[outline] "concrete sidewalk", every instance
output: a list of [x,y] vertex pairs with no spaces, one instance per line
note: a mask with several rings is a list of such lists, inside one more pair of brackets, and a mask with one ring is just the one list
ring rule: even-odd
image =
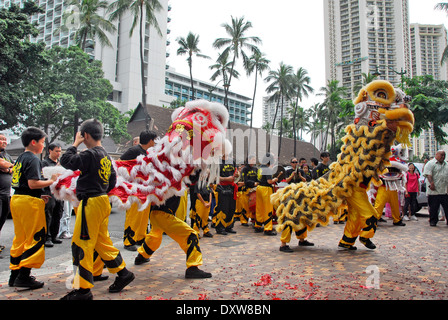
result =
[[[380,224],[374,239],[377,249],[372,251],[357,243],[358,251],[338,251],[337,244],[343,233],[344,225],[330,224],[326,227],[319,227],[309,234],[309,240],[315,243],[315,247],[298,247],[295,239],[290,243],[293,253],[279,253],[280,236],[267,236],[255,233],[251,227],[242,227],[238,221],[234,227],[238,234],[216,235],[212,238],[201,238],[200,244],[204,260],[203,270],[213,273],[213,278],[201,280],[184,279],[185,255],[176,242],[167,240],[164,246],[155,253],[148,264],[134,266],[135,253],[122,250],[123,256],[130,270],[135,273],[136,279],[119,294],[110,294],[107,290],[116,275],[111,275],[109,280],[96,283],[93,292],[95,300],[162,300],[166,299],[199,300],[271,300],[275,299],[286,300],[298,299],[302,300],[352,300],[397,299],[401,300],[418,299],[448,299],[448,263],[447,238],[448,228],[445,222],[440,222],[437,227],[430,227],[427,218],[419,216],[419,221],[408,221],[405,227],[393,226],[391,220]],[[7,282],[0,283],[0,300],[56,300],[67,294],[71,273],[47,271],[37,279],[46,283],[42,289],[31,291],[19,291],[8,286]],[[109,274],[105,268],[104,274]]]

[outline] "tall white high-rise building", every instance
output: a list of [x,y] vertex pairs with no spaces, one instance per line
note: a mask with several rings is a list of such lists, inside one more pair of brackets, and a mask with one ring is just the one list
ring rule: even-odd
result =
[[[263,97],[262,116],[262,120],[263,126],[269,124],[271,129],[274,126],[275,129],[271,132],[278,134],[279,133],[280,123],[282,119],[281,115],[283,110],[283,119],[292,119],[288,112],[288,109],[293,101],[284,98],[283,105],[280,100],[279,102],[275,101],[269,101],[269,96]],[[274,123],[274,116],[275,118],[275,126]],[[278,111],[277,108],[277,103],[278,105]],[[277,109],[277,114],[275,113]]]
[[[437,80],[448,80],[448,63],[441,64],[441,58],[445,48],[448,43],[447,30],[444,25],[434,25],[410,24],[411,47],[412,69],[412,76],[432,75]],[[419,137],[413,137],[411,141],[412,145],[413,155],[417,156],[421,158],[423,155],[432,156],[441,148],[448,150],[448,146],[441,146],[435,139],[433,129],[428,130],[423,130]],[[448,132],[446,125],[443,130]]]
[[[113,47],[102,47],[96,39],[90,39],[85,51],[94,58],[102,62],[105,78],[109,80],[113,86],[113,90],[108,99],[120,112],[126,112],[135,109],[142,98],[139,29],[137,25],[131,38],[129,35],[133,17],[128,11],[120,20],[115,22],[117,32],[107,35]],[[167,50],[167,35],[170,31],[168,27],[170,7],[167,0],[158,0],[164,9],[155,14],[161,31],[161,35],[145,21],[145,25],[143,38],[144,44],[144,68],[146,88],[147,104],[159,106],[170,103],[172,99],[165,95],[165,77]],[[65,5],[63,0],[37,0],[36,2],[45,12],[32,17],[31,21],[36,23],[40,33],[33,41],[45,42],[47,47],[58,46],[67,47],[74,44],[74,35],[79,24],[79,8]],[[9,7],[12,3],[21,4],[24,0],[0,0],[0,7]],[[64,12],[71,12],[66,24],[70,29],[64,31],[61,27],[64,22],[63,17]],[[103,12],[104,17],[108,16],[107,12]],[[115,0],[109,0],[110,4]]]
[[387,80],[398,86],[401,82],[401,73],[411,74],[409,14],[408,0],[324,0],[326,59],[326,80],[338,80],[341,86],[348,87],[352,98],[355,85],[363,82],[362,74],[369,74],[380,73],[380,78]]
[[448,80],[448,63],[441,64],[441,58],[445,48],[447,45],[447,30],[444,25],[430,25],[414,24],[410,24],[411,45],[412,69],[412,76],[431,75],[437,80]]

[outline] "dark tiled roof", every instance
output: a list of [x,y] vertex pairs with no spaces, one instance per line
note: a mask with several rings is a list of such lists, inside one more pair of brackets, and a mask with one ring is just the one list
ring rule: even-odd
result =
[[[154,126],[153,130],[157,133],[159,137],[163,137],[171,124],[171,115],[174,110],[151,105],[146,106],[151,117],[154,122]],[[232,144],[234,145],[233,156],[235,159],[239,160],[244,158],[244,151],[236,145],[241,143],[240,135],[247,132],[244,145],[245,150],[247,151],[249,126],[231,122],[231,128],[234,135]],[[133,137],[139,136],[140,132],[146,129],[146,125],[144,113],[138,106],[128,125],[128,132]],[[297,158],[304,157],[310,164],[309,160],[313,157],[319,158],[320,152],[312,144],[301,141],[296,141]],[[282,141],[281,152],[279,159],[279,163],[289,165],[290,160],[293,156],[294,146],[294,140],[292,139],[283,137]],[[258,142],[257,149],[261,150],[260,153],[268,149],[266,145],[269,137],[261,128],[253,128],[254,132],[254,137],[258,136],[262,138],[254,140]],[[257,155],[260,159],[263,156]],[[276,149],[274,153],[278,153]]]

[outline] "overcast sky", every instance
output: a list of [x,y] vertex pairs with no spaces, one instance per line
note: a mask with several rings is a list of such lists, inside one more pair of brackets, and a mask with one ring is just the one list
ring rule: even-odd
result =
[[[178,47],[176,40],[179,36],[186,37],[190,31],[200,36],[199,47],[203,54],[210,56],[211,60],[193,58],[193,77],[209,82],[212,72],[208,67],[217,59],[218,51],[211,46],[214,40],[220,37],[228,37],[221,24],[231,22],[231,16],[238,17],[244,16],[246,20],[252,22],[253,27],[246,35],[251,36],[258,36],[263,41],[260,49],[271,62],[269,67],[276,70],[281,62],[291,65],[296,71],[300,66],[307,70],[311,79],[311,85],[317,93],[321,87],[326,86],[325,72],[324,23],[323,0],[279,0],[275,2],[264,0],[169,0],[172,9],[169,15],[172,19],[169,24],[171,44],[168,49],[170,53],[167,63],[177,71],[186,75],[189,74],[186,56],[177,56],[176,52]],[[434,7],[440,0],[409,0],[410,6],[410,23],[448,24],[448,18],[442,11],[434,11]],[[230,90],[249,97],[253,96],[254,77],[247,77],[239,64],[240,79],[232,79]],[[259,81],[254,114],[254,126],[260,127],[262,123],[262,98],[265,94],[266,83]],[[307,108],[315,102],[321,101],[322,97],[313,97],[303,102],[302,107]]]

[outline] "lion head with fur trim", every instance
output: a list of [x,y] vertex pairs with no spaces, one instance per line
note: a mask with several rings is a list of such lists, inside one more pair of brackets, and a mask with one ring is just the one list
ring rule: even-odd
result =
[[395,137],[398,142],[409,145],[409,134],[413,131],[414,121],[414,115],[409,109],[408,103],[412,99],[404,93],[401,89],[394,88],[388,81],[380,80],[375,80],[361,89],[357,97],[354,101],[355,107],[355,122],[356,126],[365,125],[372,127],[385,122],[390,131],[395,133]]

